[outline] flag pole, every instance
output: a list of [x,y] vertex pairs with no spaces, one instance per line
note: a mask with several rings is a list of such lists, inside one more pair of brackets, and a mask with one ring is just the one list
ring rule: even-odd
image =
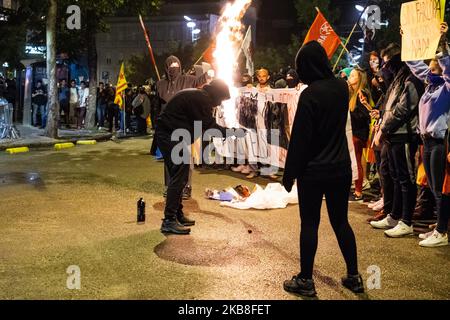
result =
[[140,23],[143,30],[144,34],[147,44],[152,62],[156,71],[156,73],[159,81],[161,79],[160,75],[156,62],[151,45],[148,33],[146,29],[141,15],[139,15]]
[[[345,45],[343,45],[343,49],[342,49],[338,59],[335,64],[333,68],[333,72],[335,72],[335,68],[336,69],[339,62],[342,57],[344,50],[348,53],[353,61],[354,63],[355,61],[350,53],[347,48],[348,43],[353,34],[354,33],[357,26],[367,8],[369,4],[370,0],[367,0],[364,9],[361,13],[358,19],[354,25],[352,30],[346,41]],[[359,67],[360,66],[356,63],[357,66]],[[341,44],[342,46],[342,41]]]
[[123,110],[123,131],[125,137],[126,135],[126,111],[125,113],[126,107],[125,95],[125,91],[126,90],[122,91]]
[[198,64],[203,58],[204,57],[204,53],[202,53],[202,54],[198,60],[194,63],[194,66]]
[[342,47],[342,49],[338,58],[333,68],[333,73],[336,69],[338,64],[341,59],[344,52],[344,51],[348,53],[351,57],[354,62],[355,62],[352,56],[348,50],[347,47],[347,45],[351,38],[358,24],[359,20],[358,21],[354,26],[350,34],[346,40],[345,44],[342,43],[342,40],[340,43]]

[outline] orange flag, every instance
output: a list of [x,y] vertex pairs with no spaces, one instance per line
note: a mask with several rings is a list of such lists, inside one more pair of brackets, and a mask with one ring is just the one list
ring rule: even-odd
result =
[[204,61],[211,64],[214,60],[213,54],[216,49],[216,43],[214,40],[209,47],[205,50],[202,56]]
[[318,41],[325,49],[329,59],[331,59],[337,49],[341,43],[339,36],[335,32],[329,23],[322,14],[323,13],[319,12],[307,35],[305,39],[303,44],[307,43],[314,40]]

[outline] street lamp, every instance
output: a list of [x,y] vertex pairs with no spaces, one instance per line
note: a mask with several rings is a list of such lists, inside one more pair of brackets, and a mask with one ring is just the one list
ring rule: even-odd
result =
[[187,27],[191,29],[191,41],[194,42],[195,42],[195,36],[201,31],[198,29],[194,29],[196,28],[196,24],[193,20],[193,19],[187,16],[184,16],[184,19],[189,22],[187,22]]
[[358,12],[363,12],[365,9],[366,8],[360,5],[355,5],[356,10],[360,11]]

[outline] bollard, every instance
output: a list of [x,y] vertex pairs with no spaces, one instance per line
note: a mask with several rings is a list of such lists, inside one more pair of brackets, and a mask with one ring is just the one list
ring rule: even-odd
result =
[[16,148],[10,148],[6,149],[6,152],[10,154],[14,154],[21,153],[29,152],[29,148],[27,147],[20,147]]
[[97,144],[97,141],[95,140],[79,140],[78,142],[77,140],[77,145],[93,145]]
[[59,150],[71,148],[75,147],[76,146],[72,143],[62,143],[58,144],[55,144],[54,148],[56,149],[54,150]]

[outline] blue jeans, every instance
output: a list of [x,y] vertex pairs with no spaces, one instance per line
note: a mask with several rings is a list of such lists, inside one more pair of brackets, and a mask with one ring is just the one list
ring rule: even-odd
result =
[[97,119],[99,127],[104,127],[105,116],[106,110],[106,106],[105,104],[101,104],[99,105],[98,105],[96,110],[97,114]]
[[438,214],[438,224],[437,228],[438,232],[443,233],[447,232],[448,220],[448,209],[442,206],[443,197],[442,192],[445,174],[446,156],[446,148],[444,139],[423,138],[424,146],[423,161],[429,186],[432,191],[435,198],[436,206],[436,210]]
[[33,125],[36,126],[38,125],[37,121],[37,117],[38,109],[41,116],[41,125],[44,129],[45,128],[47,119],[47,114],[46,105],[41,105],[33,104]]

